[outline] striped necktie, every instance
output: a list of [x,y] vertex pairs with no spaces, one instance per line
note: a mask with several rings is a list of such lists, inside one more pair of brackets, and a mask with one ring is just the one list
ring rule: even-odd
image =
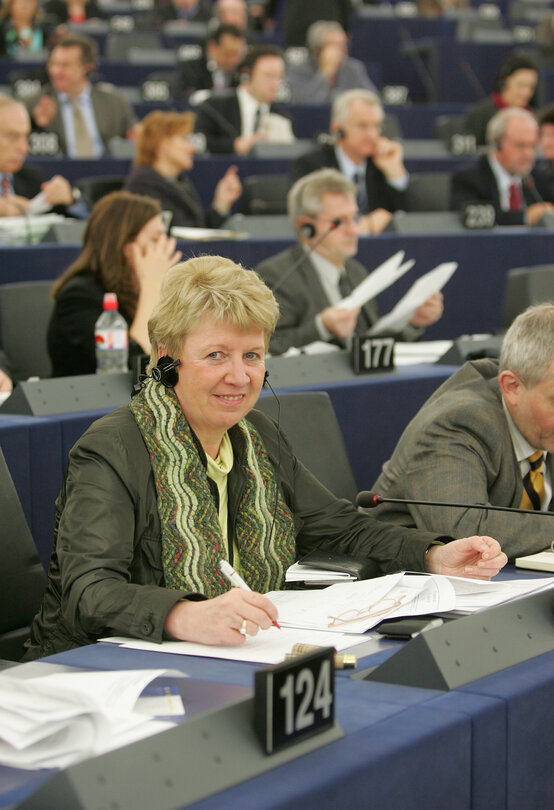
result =
[[542,451],[537,451],[528,458],[530,469],[523,479],[523,485],[524,489],[520,505],[520,508],[539,510],[541,509],[541,503],[545,492],[544,469],[544,457]]
[[72,100],[74,130],[76,153],[76,157],[89,158],[95,156],[91,137],[88,131],[85,119],[79,106],[77,100]]

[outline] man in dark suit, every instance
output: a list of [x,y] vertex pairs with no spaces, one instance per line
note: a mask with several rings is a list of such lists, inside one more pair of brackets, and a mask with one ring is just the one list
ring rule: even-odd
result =
[[182,61],[178,69],[173,84],[172,94],[174,99],[185,99],[198,90],[220,91],[236,87],[239,80],[237,69],[244,56],[246,47],[246,40],[244,34],[233,25],[221,24],[208,36],[204,53],[198,58]]
[[[355,197],[356,187],[337,170],[324,169],[299,179],[288,194],[288,210],[300,243],[261,263],[256,269],[274,293],[280,308],[280,318],[270,344],[270,353],[282,354],[292,347],[301,347],[317,341],[334,343],[344,347],[353,333],[362,334],[379,318],[375,301],[368,302],[361,308],[346,308],[338,304],[368,275],[365,268],[354,259],[358,246],[357,206]],[[400,337],[413,340],[421,335],[422,328],[435,322],[442,315],[443,307],[442,293],[438,292],[431,296],[416,312]]]
[[40,214],[53,208],[65,213],[65,207],[75,204],[74,193],[68,181],[59,174],[46,181],[41,169],[35,166],[23,164],[29,150],[28,138],[30,131],[30,120],[25,106],[20,102],[4,94],[0,94],[0,216],[19,216],[26,213],[33,213],[32,199],[42,192],[43,202]]
[[96,43],[88,37],[78,34],[69,34],[56,41],[49,55],[47,66],[50,83],[43,88],[40,93],[28,99],[26,105],[31,115],[34,128],[53,133],[58,137],[59,151],[72,157],[98,157],[105,153],[109,140],[113,137],[132,137],[136,119],[124,96],[110,84],[92,84],[87,77],[95,65],[97,53]]
[[331,132],[334,137],[334,144],[324,144],[296,159],[290,169],[291,182],[315,170],[326,167],[338,169],[357,186],[357,202],[362,215],[359,225],[360,233],[380,233],[389,223],[393,212],[403,207],[409,178],[403,162],[403,150],[401,144],[380,136],[384,114],[381,102],[377,95],[368,90],[354,89],[346,91],[337,97],[333,103],[331,115]]
[[487,504],[536,510],[553,510],[552,493],[554,469],[554,305],[540,304],[529,308],[515,319],[504,337],[499,363],[488,358],[469,362],[438,388],[406,428],[373,488],[378,493],[391,498],[450,501],[460,503],[484,504],[482,509],[442,508],[421,505],[381,504],[374,512],[378,518],[407,526],[458,533],[489,532],[496,537],[509,558],[549,548],[553,535],[552,518],[487,510]]
[[497,225],[534,225],[548,212],[554,210],[551,190],[541,177],[533,174],[538,140],[538,125],[534,115],[525,110],[512,107],[498,112],[490,121],[487,128],[488,153],[480,157],[475,164],[453,173],[451,189],[451,208],[457,211],[469,203],[491,203],[495,208]]
[[284,76],[285,66],[280,49],[269,45],[250,47],[240,69],[241,83],[237,90],[224,94],[212,96],[198,108],[195,130],[205,135],[208,152],[248,154],[256,143],[263,141],[289,141],[294,140],[290,121],[281,115],[274,104]]

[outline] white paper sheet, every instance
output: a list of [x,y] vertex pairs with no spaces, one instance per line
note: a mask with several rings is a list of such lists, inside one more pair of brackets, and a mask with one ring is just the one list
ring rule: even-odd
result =
[[32,677],[18,678],[18,667],[0,673],[0,764],[29,769],[63,767],[88,757],[97,755],[171,727],[171,723],[154,721],[134,710],[139,695],[152,680],[167,673],[166,669],[106,672],[90,671],[58,672]]
[[399,251],[376,268],[346,297],[339,302],[337,306],[351,309],[362,306],[370,300],[374,299],[378,294],[389,287],[413,266],[415,262],[412,260],[402,263],[404,256],[404,251]]
[[219,229],[201,228],[178,226],[173,226],[170,230],[171,236],[182,240],[203,241],[209,241],[223,239],[237,240],[247,238],[249,233],[227,229]]
[[315,631],[308,629],[293,629],[281,626],[281,630],[274,627],[261,631],[255,637],[248,636],[241,646],[227,645],[219,645],[213,646],[190,642],[164,642],[160,644],[133,639],[118,637],[103,638],[101,641],[119,644],[123,647],[140,650],[198,656],[259,663],[275,664],[283,661],[286,654],[291,652],[293,644],[306,643],[321,646],[334,646],[338,651],[366,641],[367,637]]
[[372,335],[387,333],[394,333],[402,330],[408,323],[418,308],[434,293],[441,290],[454,273],[458,266],[457,262],[446,262],[439,265],[416,280],[412,286],[389,313],[378,320],[368,332]]

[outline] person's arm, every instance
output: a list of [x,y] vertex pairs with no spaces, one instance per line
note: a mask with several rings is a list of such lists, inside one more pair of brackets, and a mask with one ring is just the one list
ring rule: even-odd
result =
[[[302,555],[316,548],[373,559],[385,574],[401,569],[439,572],[451,569],[461,576],[479,575],[487,578],[497,573],[507,560],[493,538],[465,538],[454,540],[443,532],[431,532],[388,524],[373,517],[371,513],[360,512],[348,501],[338,499],[315,478],[294,455],[285,435],[281,433],[281,447],[277,447],[276,432],[264,438],[264,443],[274,463],[280,452],[280,476],[284,496],[291,509],[298,532],[296,540],[298,553]],[[450,541],[434,550],[434,543]],[[477,564],[485,561],[484,567]],[[472,568],[472,573],[463,569]],[[484,560],[483,554],[490,555]]]

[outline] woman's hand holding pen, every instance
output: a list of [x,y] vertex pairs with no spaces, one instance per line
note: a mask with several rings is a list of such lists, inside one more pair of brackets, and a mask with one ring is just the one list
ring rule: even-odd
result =
[[255,636],[260,629],[268,629],[278,617],[278,610],[267,597],[255,592],[234,588],[222,595],[205,601],[180,601],[170,611],[165,622],[165,630],[176,640],[190,641],[213,645],[220,644],[241,645],[247,636]]

